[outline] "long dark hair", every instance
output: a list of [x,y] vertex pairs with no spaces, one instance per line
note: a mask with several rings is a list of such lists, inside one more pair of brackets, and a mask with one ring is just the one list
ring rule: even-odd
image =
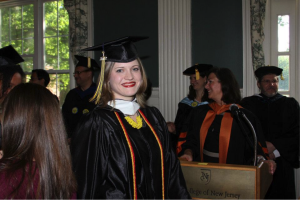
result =
[[230,69],[226,68],[214,68],[209,71],[208,76],[212,73],[214,73],[219,80],[220,82],[222,87],[222,91],[223,95],[221,100],[225,103],[228,104],[234,103],[239,104],[241,100],[241,97],[239,85],[234,75]]
[[0,167],[0,171],[5,171],[10,177],[18,170],[24,171],[22,177],[18,186],[16,186],[11,196],[16,195],[26,175],[27,195],[32,194],[33,182],[38,173],[38,180],[39,186],[35,195],[36,198],[46,198],[69,199],[76,191],[76,182],[72,172],[70,151],[67,142],[67,138],[58,102],[54,95],[47,89],[37,84],[26,83],[16,86],[8,95],[4,100],[2,118],[1,117],[2,127],[2,147],[3,153],[2,164]]

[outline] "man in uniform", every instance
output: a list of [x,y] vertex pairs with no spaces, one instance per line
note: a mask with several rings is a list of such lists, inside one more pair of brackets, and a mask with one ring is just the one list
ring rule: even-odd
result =
[[265,198],[276,199],[274,198],[285,199],[296,199],[295,185],[294,172],[294,168],[299,168],[299,104],[293,97],[286,97],[278,93],[279,80],[278,76],[282,74],[282,69],[274,66],[265,66],[257,69],[255,72],[257,79],[257,85],[261,92],[259,95],[254,95],[243,99],[241,105],[245,108],[253,112],[259,119],[261,123],[265,137],[269,153],[270,158],[274,160],[277,164],[277,168],[274,174],[272,183],[267,193]]
[[77,55],[74,55],[78,61],[77,66],[76,64],[74,75],[77,87],[69,91],[65,99],[65,101],[62,107],[62,111],[68,135],[68,138],[71,138],[74,131],[82,115],[87,113],[91,111],[95,107],[95,103],[89,101],[94,94],[96,90],[96,85],[93,81],[93,74],[95,70],[99,70],[100,68],[96,61],[90,58]]

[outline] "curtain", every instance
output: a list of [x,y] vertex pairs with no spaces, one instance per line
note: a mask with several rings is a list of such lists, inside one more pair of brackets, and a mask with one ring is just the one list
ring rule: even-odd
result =
[[252,57],[253,67],[254,71],[261,66],[265,65],[265,61],[263,49],[264,33],[264,23],[265,19],[266,3],[267,0],[251,0],[250,3],[250,8],[251,22],[250,20],[251,28],[251,43]]
[[88,47],[88,9],[87,0],[64,0],[64,6],[67,11],[68,11],[69,17],[69,46],[72,59],[75,65],[76,60],[73,55],[78,55],[87,56],[87,52],[85,51],[79,51],[82,49]]

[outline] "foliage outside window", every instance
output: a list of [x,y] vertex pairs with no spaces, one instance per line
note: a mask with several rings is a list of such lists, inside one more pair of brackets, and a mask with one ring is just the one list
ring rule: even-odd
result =
[[279,85],[279,90],[284,91],[289,91],[289,72],[290,60],[289,62],[290,56],[290,48],[289,21],[289,15],[279,15],[278,18],[278,67],[279,67],[283,69],[283,73],[284,80],[280,80]]
[[[32,69],[38,68],[47,70],[50,75],[51,81],[47,88],[59,97],[61,106],[70,87],[69,48],[69,19],[68,14],[63,5],[63,0],[45,1],[36,0],[32,2],[34,3],[24,4],[24,1],[18,1],[20,5],[9,6],[5,7],[5,4],[1,4],[0,15],[0,48],[10,44],[21,54],[25,61],[21,64],[27,76],[26,78],[28,82]],[[37,26],[38,24],[43,24],[43,26]],[[38,37],[40,33],[43,37]],[[33,9],[41,9],[37,11]],[[38,13],[38,17],[34,15]],[[41,52],[37,50],[41,48]]]

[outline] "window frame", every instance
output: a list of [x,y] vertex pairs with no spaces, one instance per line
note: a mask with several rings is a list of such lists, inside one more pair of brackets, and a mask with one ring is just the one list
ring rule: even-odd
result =
[[[296,36],[297,32],[297,8],[293,5],[297,5],[298,0],[271,0],[267,2],[266,14],[265,27],[265,39],[263,49],[264,47],[265,59],[265,65],[273,65],[278,66],[278,56],[282,56],[287,55],[289,56],[289,90],[285,91],[280,90],[279,92],[283,95],[294,97],[299,101],[299,96],[298,98],[297,90],[299,90],[299,86],[296,83],[297,74],[296,63],[297,63],[296,56],[297,49],[296,48],[297,41],[299,45],[299,37]],[[278,52],[278,22],[277,20],[279,15],[290,15],[290,20],[289,24],[290,28],[290,48],[289,52]]]
[[[33,65],[33,69],[44,69],[44,48],[45,50],[44,43],[44,29],[45,25],[44,20],[44,9],[43,4],[47,2],[56,1],[58,0],[9,0],[11,1],[0,2],[0,7],[3,8],[8,7],[21,6],[31,4],[35,5],[34,6],[34,46]],[[50,75],[53,74],[69,74],[70,79],[69,83],[70,87],[70,89],[75,87],[75,83],[72,72],[74,71],[74,65],[69,55],[69,69],[67,70],[47,70],[47,71]],[[25,72],[26,75],[30,75],[32,73],[30,72]],[[27,55],[22,55],[23,58],[27,57]]]

